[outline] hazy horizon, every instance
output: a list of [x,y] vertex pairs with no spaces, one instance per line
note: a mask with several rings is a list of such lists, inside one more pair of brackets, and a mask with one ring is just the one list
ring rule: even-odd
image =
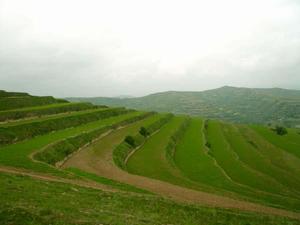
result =
[[61,0],[46,1],[30,0],[26,1],[10,0],[0,0],[0,89],[11,91],[22,91],[37,95],[52,95],[58,97],[79,97],[102,96],[112,97],[126,95],[138,97],[157,92],[171,91],[199,91],[228,86],[260,88],[272,88],[274,87],[300,90],[300,1],[290,0],[240,1],[236,0],[222,1],[214,0],[210,1],[178,0],[153,1],[133,0],[124,1],[118,0],[107,1],[85,0],[71,1]]

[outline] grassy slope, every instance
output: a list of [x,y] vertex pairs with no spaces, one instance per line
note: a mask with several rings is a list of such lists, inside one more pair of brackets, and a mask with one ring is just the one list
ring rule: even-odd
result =
[[207,140],[211,143],[211,147],[209,153],[215,158],[217,162],[224,170],[229,177],[235,182],[242,185],[241,190],[244,188],[251,189],[255,193],[252,197],[259,199],[262,201],[277,205],[280,205],[295,210],[300,210],[300,205],[298,200],[284,197],[282,195],[280,187],[277,182],[270,178],[257,171],[252,169],[242,162],[241,162],[231,146],[227,141],[225,135],[222,130],[222,124],[216,121],[209,121],[208,129],[206,135]]
[[112,109],[110,108],[100,108],[96,109],[91,109],[79,111],[73,112],[64,113],[56,114],[52,115],[44,116],[41,118],[35,118],[23,120],[9,122],[7,123],[0,124],[0,127],[7,127],[14,126],[31,123],[36,122],[40,122],[48,120],[61,118],[66,117],[70,117],[74,116],[81,115],[94,112],[102,111]]
[[72,101],[88,101],[97,104],[103,104],[113,106],[124,106],[130,108],[149,110],[153,110],[161,112],[169,112],[181,114],[186,114],[200,116],[208,118],[227,120],[232,122],[249,123],[262,123],[275,122],[279,123],[283,122],[289,125],[299,125],[300,105],[300,90],[288,90],[275,88],[267,89],[236,88],[234,87],[223,87],[216,89],[199,92],[178,92],[174,91],[158,93],[142,97],[122,99],[118,98],[79,98],[69,99]]
[[39,150],[45,146],[56,141],[72,136],[79,134],[82,132],[92,130],[99,127],[113,124],[134,116],[140,115],[143,112],[133,112],[126,114],[122,115],[113,117],[106,119],[89,123],[76,127],[58,131],[45,135],[36,137],[26,141],[3,147],[0,150],[0,164],[11,166],[20,167],[37,171],[44,172],[61,173],[56,169],[51,167],[43,163],[37,163],[30,160],[29,155],[33,152]]
[[177,167],[184,173],[186,177],[201,184],[208,185],[214,188],[222,189],[224,190],[243,193],[240,187],[232,182],[225,174],[219,166],[217,166],[213,158],[207,153],[208,149],[205,147],[203,131],[203,120],[194,118],[191,122],[185,134],[182,139],[179,143],[176,149],[174,160]]
[[[300,169],[300,162],[298,157],[279,147],[271,143],[265,138],[253,129],[244,129],[243,132],[242,132],[246,139],[251,142],[258,146],[259,152],[263,155],[275,166],[283,170],[287,171],[297,177],[299,177]],[[263,126],[262,129],[264,129]]]
[[107,178],[96,175],[92,173],[86,172],[77,168],[75,168],[69,167],[71,168],[67,168],[66,170],[80,177],[85,178],[89,180],[95,181],[95,182],[107,185],[119,190],[123,191],[140,193],[149,194],[150,194],[150,192],[136,187],[128,184],[123,183]]
[[161,114],[155,114],[155,115],[140,121],[139,121],[124,128],[113,132],[100,140],[96,142],[92,145],[89,147],[93,150],[91,152],[93,155],[93,157],[102,157],[107,151],[112,152],[115,147],[121,142],[122,142],[127,135],[133,135],[137,133],[142,126],[146,126],[153,123],[163,117],[163,115]]
[[89,103],[62,103],[58,104],[54,104],[38,106],[25,108],[20,108],[12,110],[0,111],[0,121],[6,123],[7,121],[11,121],[25,119],[45,117],[51,115],[59,114],[77,111],[86,110],[96,108],[96,107]]
[[138,225],[149,224],[154,225],[168,224],[181,225],[185,224],[192,225],[200,224],[211,225],[221,224],[242,225],[250,224],[253,225],[300,225],[299,221],[277,217],[267,216],[251,213],[243,213],[236,211],[218,209],[179,204],[153,196],[139,196],[127,194],[104,192],[65,184],[35,180],[27,177],[4,174],[0,173],[0,216],[1,225],[19,224],[26,225],[40,224],[38,225],[71,225],[80,224],[85,225],[100,224],[121,225],[125,224]]
[[[274,165],[270,162],[269,158],[262,154],[260,149],[258,149],[263,147],[258,145],[257,146],[254,142],[250,142],[245,139],[242,132],[248,128],[240,126],[240,129],[232,124],[224,124],[224,128],[223,130],[227,140],[231,144],[232,148],[239,158],[239,160],[243,162],[253,169],[270,177],[271,177],[279,183],[277,186],[281,189],[281,194],[287,194],[287,190],[292,191],[290,190],[298,191],[298,195],[297,193],[291,194],[296,197],[299,196],[300,186],[300,182],[299,178],[293,174],[288,172],[287,170],[283,170]],[[300,165],[300,159],[299,161],[299,167]]]
[[132,155],[129,159],[127,165],[127,170],[131,173],[149,177],[167,181],[171,183],[183,185],[188,185],[192,186],[192,184],[190,183],[181,176],[176,169],[172,167],[168,160],[166,158],[166,154],[165,149],[168,143],[171,136],[181,124],[185,119],[185,117],[174,117],[165,125],[161,128],[159,132],[155,134],[147,140],[145,144]]
[[287,151],[292,154],[300,158],[300,133],[298,130],[294,129],[288,129],[288,134],[282,136],[278,135],[273,131],[266,127],[258,126],[251,126],[253,129],[267,140],[274,145],[282,149]]

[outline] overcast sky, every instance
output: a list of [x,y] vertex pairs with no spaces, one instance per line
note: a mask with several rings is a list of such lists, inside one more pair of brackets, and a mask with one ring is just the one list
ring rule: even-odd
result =
[[176,90],[191,90],[195,91],[209,89],[227,85],[253,87],[278,87],[300,89],[300,0],[294,0],[146,0],[0,0],[0,89],[28,92],[39,95],[53,95],[58,97],[73,96],[107,96],[130,95],[139,96],[159,91]]

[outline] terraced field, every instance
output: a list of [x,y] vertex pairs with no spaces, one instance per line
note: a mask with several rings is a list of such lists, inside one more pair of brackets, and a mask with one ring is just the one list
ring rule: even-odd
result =
[[288,134],[280,136],[268,127],[231,124],[219,121],[129,110],[124,108],[111,108],[83,103],[70,103],[50,97],[38,97],[23,93],[16,93],[0,91],[0,161],[0,199],[2,203],[0,207],[0,224],[234,224],[300,224],[300,135],[297,129],[288,129]]

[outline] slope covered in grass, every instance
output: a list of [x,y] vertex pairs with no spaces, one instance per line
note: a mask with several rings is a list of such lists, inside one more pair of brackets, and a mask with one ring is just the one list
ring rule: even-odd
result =
[[201,224],[210,225],[220,224],[243,225],[247,224],[256,225],[298,225],[300,221],[281,217],[270,216],[252,213],[244,213],[236,211],[202,207],[191,205],[180,204],[167,200],[153,196],[147,196],[105,192],[76,186],[73,185],[42,181],[22,176],[10,175],[0,173],[0,200],[2,204],[0,206],[0,220],[2,225],[20,224],[25,225],[37,224],[42,225],[71,225],[80,224],[84,225],[97,224],[103,224],[120,225],[125,224],[138,225],[149,224],[153,225],[166,224],[183,225],[181,224],[197,225]]
[[62,99],[57,99],[51,96],[46,96],[42,97],[36,96],[32,96],[26,93],[21,93],[11,92],[1,91],[0,96],[0,111],[28,107],[36,106],[53,104],[58,103],[67,103],[67,101]]
[[50,115],[75,111],[87,110],[88,109],[97,108],[97,106],[95,106],[89,103],[62,103],[58,104],[53,104],[40,106],[30,107],[25,108],[1,111],[0,112],[0,121],[18,120],[19,119],[35,117],[40,117]]
[[287,151],[292,154],[300,158],[300,131],[296,129],[288,129],[288,133],[285,135],[281,135],[283,136],[277,135],[274,131],[267,127],[257,126],[252,125],[252,128],[258,133],[271,143],[276,146],[282,149]]
[[187,182],[169,162],[166,156],[166,148],[169,142],[171,137],[185,120],[185,117],[174,117],[166,124],[155,134],[148,139],[145,144],[140,147],[129,159],[127,163],[127,170],[131,173],[158,179],[166,181],[177,184],[183,183]]
[[142,112],[133,112],[130,113],[101,120],[85,124],[72,128],[62,130],[51,133],[41,136],[36,137],[22,142],[7,146],[1,147],[0,156],[0,164],[8,166],[19,167],[29,169],[36,171],[45,172],[59,173],[59,171],[53,168],[46,164],[42,163],[33,162],[29,156],[31,154],[35,151],[41,150],[44,147],[54,142],[85,132],[98,128],[116,123],[138,115]]
[[299,125],[300,117],[300,91],[275,88],[268,89],[246,88],[238,88],[225,86],[221,88],[198,92],[184,92],[172,91],[152,94],[144,97],[119,99],[121,98],[104,98],[100,97],[90,98],[69,98],[70,101],[88,101],[95,104],[114,106],[123,106],[131,108],[146,110],[153,110],[161,112],[171,112],[177,114],[186,114],[208,118],[225,120],[233,122],[246,123],[283,123],[289,126],[294,126]]

